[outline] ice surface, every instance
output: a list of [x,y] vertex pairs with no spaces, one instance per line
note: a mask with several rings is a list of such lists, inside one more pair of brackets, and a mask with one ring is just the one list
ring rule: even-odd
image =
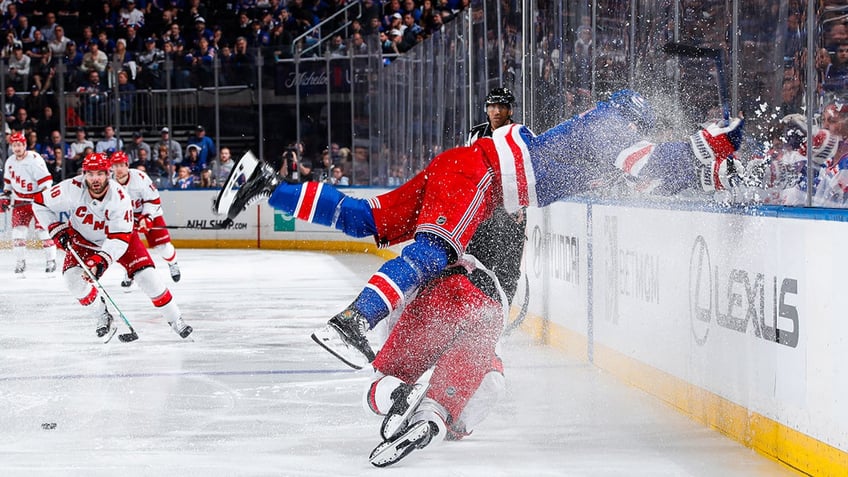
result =
[[[309,334],[350,301],[381,260],[372,256],[283,251],[178,250],[183,280],[173,285],[161,260],[158,271],[169,284],[187,322],[194,327],[193,341],[184,342],[172,332],[137,286],[126,294],[119,286],[123,271],[117,266],[109,270],[102,281],[141,336],[135,343],[99,343],[93,321],[66,291],[61,278],[45,278],[41,250],[29,250],[27,279],[14,278],[12,252],[0,249],[0,476],[72,475],[95,476],[387,475],[420,476],[761,476],[794,475],[791,471],[684,417],[656,399],[622,383],[590,365],[534,344],[521,332],[514,333],[503,346],[508,394],[472,437],[415,452],[395,466],[380,470],[369,465],[367,456],[378,443],[380,419],[363,411],[362,394],[370,373],[347,368],[309,340]],[[54,422],[57,428],[44,431],[41,424]]]

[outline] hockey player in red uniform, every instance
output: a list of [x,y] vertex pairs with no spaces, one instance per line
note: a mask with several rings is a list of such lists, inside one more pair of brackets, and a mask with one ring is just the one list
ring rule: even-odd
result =
[[56,270],[56,247],[48,233],[35,218],[32,209],[31,202],[35,194],[50,187],[52,183],[52,177],[47,168],[43,158],[38,154],[26,149],[27,142],[23,133],[13,133],[9,139],[14,154],[7,159],[4,168],[4,189],[0,199],[0,208],[2,212],[11,209],[11,217],[13,249],[16,259],[15,274],[22,278],[26,267],[26,241],[29,225],[34,221],[35,231],[45,253],[46,262],[45,271],[50,274]]
[[[125,190],[110,177],[110,162],[103,153],[91,153],[86,156],[82,165],[83,175],[68,179],[34,196],[34,211],[39,221],[47,225],[50,235],[65,250],[72,246],[93,276],[99,279],[110,265],[117,261],[136,279],[139,286],[150,298],[156,308],[160,310],[171,328],[182,338],[187,338],[193,329],[183,321],[179,309],[170,292],[155,271],[152,259],[133,228],[133,214],[131,201]],[[111,331],[113,320],[97,288],[90,281],[72,254],[67,253],[61,271],[68,290],[96,320],[96,333],[101,338]]]
[[[439,296],[439,292],[453,289],[466,300],[475,298],[465,283],[452,283],[450,274],[440,285],[440,275],[461,264],[465,248],[480,223],[502,204],[508,213],[529,206],[541,207],[588,188],[588,184],[599,176],[626,173],[640,179],[661,179],[660,192],[672,193],[699,184],[698,177],[708,179],[717,190],[730,186],[730,170],[742,168],[729,157],[741,144],[742,120],[712,125],[685,141],[656,144],[643,140],[643,131],[653,125],[653,111],[641,96],[631,91],[620,91],[594,108],[535,137],[525,126],[514,124],[495,130],[492,138],[481,138],[472,147],[455,148],[436,157],[424,171],[396,190],[368,200],[354,199],[320,183],[287,184],[263,163],[228,206],[229,220],[257,200],[269,196],[269,204],[300,219],[337,228],[352,236],[374,236],[379,245],[390,245],[412,240],[397,259],[390,260],[370,279],[368,285],[348,308],[331,319],[327,327],[313,334],[314,340],[351,366],[359,367],[363,357],[388,377],[374,382],[372,410],[388,413],[383,430],[384,443],[371,454],[374,465],[389,465],[437,435],[446,436],[445,418],[458,419],[471,396],[466,394],[458,405],[435,402],[438,406],[427,406],[431,412],[420,419],[410,417],[406,411],[419,409],[407,396],[423,396],[408,390],[411,382],[445,350],[444,344],[466,330],[496,341],[502,324],[478,329],[473,328],[492,319],[469,320],[460,312],[446,318],[442,336],[433,325],[436,340],[412,339],[417,335],[397,326],[392,333],[404,338],[390,339],[381,352],[395,358],[377,361],[364,333],[414,295],[423,299],[419,308],[413,300],[405,311],[411,323],[451,296]],[[499,303],[478,301],[479,310],[499,308]],[[444,375],[455,379],[462,365]],[[464,386],[465,393],[475,393],[475,386]],[[475,369],[489,369],[483,362],[474,364]],[[405,411],[391,411],[397,402]],[[403,359],[404,348],[409,348],[408,359]],[[402,422],[396,426],[388,426],[389,421]],[[414,323],[421,330],[428,324]]]
[[[365,336],[366,331],[403,304],[420,286],[439,275],[450,264],[456,263],[479,225],[501,204],[509,213],[528,206],[543,207],[569,195],[587,190],[589,183],[601,176],[624,172],[640,179],[662,179],[658,191],[670,193],[698,185],[698,175],[707,176],[717,190],[730,186],[732,171],[742,169],[730,156],[741,145],[743,120],[734,118],[729,124],[715,123],[693,135],[688,141],[652,143],[644,139],[645,131],[654,126],[653,108],[636,92],[625,90],[614,93],[608,101],[599,102],[593,109],[564,122],[537,136],[521,124],[512,124],[495,130],[492,138],[481,138],[469,147],[456,147],[435,157],[426,169],[393,191],[368,199],[354,199],[323,183],[288,184],[263,162],[232,200],[227,214],[230,221],[252,203],[267,197],[271,206],[303,220],[336,228],[355,237],[373,236],[379,246],[413,242],[402,249],[401,256],[384,263],[351,305],[330,320],[318,342],[341,359],[336,345],[339,340],[371,361],[375,356]],[[336,334],[337,340],[323,340]]]
[[[148,247],[157,252],[168,264],[170,274],[174,282],[178,282],[181,277],[179,266],[176,260],[176,251],[172,243],[164,220],[159,191],[146,173],[136,169],[129,169],[129,159],[123,151],[118,151],[111,154],[112,172],[113,176],[118,183],[122,185],[129,194],[132,203],[135,227],[139,235],[143,234],[146,239]],[[127,274],[121,285],[128,288],[133,282],[133,277]]]

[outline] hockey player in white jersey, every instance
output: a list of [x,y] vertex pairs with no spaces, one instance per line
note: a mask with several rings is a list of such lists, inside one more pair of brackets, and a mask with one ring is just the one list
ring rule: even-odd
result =
[[[99,279],[112,263],[117,262],[125,268],[164,316],[169,325],[180,337],[185,338],[194,330],[182,320],[180,311],[169,290],[155,271],[154,262],[134,230],[132,204],[124,188],[110,178],[111,163],[103,153],[87,154],[83,162],[83,175],[65,180],[45,191],[35,194],[33,209],[39,221],[46,224],[51,236],[63,250],[73,247],[94,277]],[[98,289],[90,281],[72,254],[67,253],[61,272],[68,290],[96,320],[96,332],[99,337],[106,336],[112,326],[112,318]]]
[[29,225],[34,221],[36,234],[42,245],[46,260],[45,272],[52,273],[56,268],[56,247],[48,232],[43,228],[33,214],[31,202],[35,194],[50,187],[52,183],[52,177],[47,168],[44,160],[38,153],[26,150],[26,139],[22,133],[16,133],[9,136],[13,154],[5,161],[4,172],[4,189],[0,201],[0,207],[3,211],[11,209],[11,216],[13,251],[16,259],[15,274],[22,278],[26,267],[26,241]]
[[[124,187],[129,194],[132,203],[135,227],[139,235],[143,234],[147,242],[148,247],[159,254],[168,264],[170,274],[174,282],[178,282],[181,278],[180,269],[176,259],[176,251],[173,245],[163,217],[160,195],[155,185],[145,172],[129,168],[129,157],[122,151],[118,151],[111,154],[112,173],[115,180]],[[124,287],[130,287],[134,280],[127,275],[120,285]]]

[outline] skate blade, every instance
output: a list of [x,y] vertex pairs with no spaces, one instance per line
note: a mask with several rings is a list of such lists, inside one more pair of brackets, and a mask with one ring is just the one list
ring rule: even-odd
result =
[[117,331],[117,327],[113,325],[112,325],[105,335],[102,337],[103,341],[104,344],[109,343],[111,340],[115,335]]
[[378,467],[385,467],[393,464],[401,460],[414,450],[418,448],[420,443],[427,438],[430,432],[430,424],[426,421],[420,421],[409,427],[402,435],[391,441],[385,441],[379,445],[374,449],[369,457],[371,464]]
[[311,334],[311,339],[327,351],[347,365],[358,370],[370,364],[363,354],[356,349],[350,346],[341,338],[336,330],[329,325]]
[[251,151],[247,151],[241,158],[231,171],[226,182],[215,199],[213,199],[213,212],[217,215],[227,215],[238,191],[236,187],[240,181],[245,182],[249,179],[259,164],[259,161]]

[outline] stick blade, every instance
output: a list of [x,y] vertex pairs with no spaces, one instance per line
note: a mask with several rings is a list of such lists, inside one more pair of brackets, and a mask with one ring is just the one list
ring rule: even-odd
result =
[[233,168],[230,173],[226,182],[213,202],[213,214],[226,216],[238,190],[237,186],[249,180],[253,172],[259,164],[259,161],[251,151],[247,151]]
[[133,331],[132,332],[119,335],[118,336],[119,341],[120,341],[125,343],[134,341],[138,339],[139,337],[137,333]]

